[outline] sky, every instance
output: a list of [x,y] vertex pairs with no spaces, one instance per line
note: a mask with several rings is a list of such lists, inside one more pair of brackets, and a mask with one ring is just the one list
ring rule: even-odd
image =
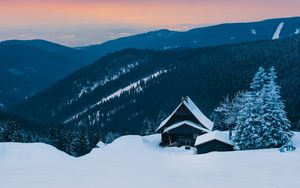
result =
[[0,40],[17,39],[30,39],[39,38],[48,40],[71,46],[82,46],[92,44],[97,44],[109,40],[121,37],[164,28],[174,30],[187,30],[192,28],[228,22],[240,22],[257,21],[270,18],[300,16],[300,0],[198,0],[0,0]]

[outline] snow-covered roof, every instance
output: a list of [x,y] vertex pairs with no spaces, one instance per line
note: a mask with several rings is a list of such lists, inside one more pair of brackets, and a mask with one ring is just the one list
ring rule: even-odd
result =
[[185,105],[196,118],[201,124],[209,130],[212,130],[213,126],[213,122],[206,117],[194,103],[189,97],[186,97],[186,100],[185,100],[179,104],[177,108],[172,112],[172,114],[165,119],[156,130],[157,131],[163,127],[170,119],[176,112],[181,105]]
[[167,127],[164,131],[164,133],[176,128],[181,126],[185,124],[191,127],[195,128],[199,130],[201,130],[205,132],[210,132],[210,131],[204,128],[200,127],[200,125],[192,122],[190,121],[184,120],[186,121],[182,121],[174,124],[169,127]]
[[106,144],[101,141],[99,141],[96,146],[99,148],[103,148],[105,145]]
[[214,131],[198,136],[195,143],[195,146],[208,142],[213,140],[217,140],[225,143],[230,145],[234,145],[233,141],[229,139],[229,132],[227,131],[216,131],[218,130]]

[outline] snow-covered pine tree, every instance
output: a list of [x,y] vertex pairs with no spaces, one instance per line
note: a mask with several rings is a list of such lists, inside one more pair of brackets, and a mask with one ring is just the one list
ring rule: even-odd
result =
[[239,115],[240,110],[244,107],[244,103],[245,103],[244,97],[246,94],[246,92],[244,91],[239,91],[234,97],[231,101],[231,105],[230,106],[231,108],[225,119],[225,121],[224,123],[228,125],[229,135],[230,140],[232,138],[232,134],[233,132],[237,126],[238,119],[237,118]]
[[244,91],[239,91],[234,97],[231,102],[231,109],[227,117],[226,118],[225,122],[229,125],[231,125],[231,128],[234,128],[236,125],[237,120],[237,116],[241,108],[243,107],[244,103],[244,97],[246,94],[246,92]]
[[272,67],[268,76],[264,76],[262,67],[256,74],[251,85],[251,91],[246,93],[242,96],[242,102],[243,104],[237,114],[236,125],[237,123],[234,139],[236,146],[240,149],[254,149],[275,147],[280,146],[290,141],[293,134],[290,130],[291,125],[284,110],[284,104],[281,99],[280,94],[280,87],[276,84],[275,80],[277,77],[274,67]]
[[234,138],[236,145],[239,149],[252,149],[263,148],[261,144],[262,140],[262,136],[266,130],[263,127],[263,122],[261,118],[263,114],[262,110],[264,105],[265,100],[263,96],[265,96],[265,91],[264,87],[267,81],[267,77],[264,69],[261,66],[258,71],[253,78],[252,82],[250,86],[251,91],[244,93],[241,99],[238,112],[236,114],[236,126],[235,130],[236,130]]
[[156,128],[160,125],[161,122],[167,118],[167,114],[165,112],[161,111],[160,111],[157,117],[156,125],[155,129]]
[[105,143],[107,144],[111,143],[116,139],[121,136],[119,135],[121,134],[117,133],[110,132],[106,134],[105,139]]
[[232,102],[229,98],[229,96],[226,96],[222,102],[220,104],[214,111],[215,114],[214,127],[215,130],[226,131],[224,130],[229,130],[230,125],[228,120],[226,119],[228,119],[230,114],[231,114],[232,108]]
[[80,141],[79,137],[76,135],[75,137],[75,134],[71,141],[69,148],[69,151],[72,156],[78,156],[79,150],[78,148],[81,142]]
[[275,81],[277,77],[276,72],[274,67],[271,67],[268,77],[268,81],[264,88],[265,92],[263,111],[263,115],[261,117],[264,132],[263,132],[261,140],[261,147],[264,148],[280,146],[290,141],[294,133],[290,132],[291,124],[287,117],[284,107],[285,107],[280,95],[280,86],[277,85]]
[[7,142],[21,142],[23,141],[23,137],[22,132],[19,128],[16,121],[10,120],[9,119],[6,123],[6,128],[4,134],[4,140]]
[[260,92],[266,83],[267,81],[267,74],[265,73],[265,69],[263,67],[259,67],[259,70],[258,71],[254,76],[252,80],[252,83],[250,85],[250,89],[255,92],[256,95],[258,96]]
[[67,137],[66,153],[71,154],[73,156],[75,156],[75,152],[74,152],[77,145],[77,137],[75,136],[78,136],[74,134],[74,131],[69,131],[68,130],[67,135],[66,139]]
[[6,126],[5,122],[1,121],[0,122],[0,142],[4,142],[5,140],[4,139],[4,135],[6,131]]
[[252,92],[245,92],[242,97],[241,100],[243,105],[239,110],[237,114],[236,120],[236,124],[234,137],[234,141],[238,149],[242,150],[249,149],[255,149],[256,147],[256,140],[260,138],[256,131],[260,124],[260,123],[257,118],[257,114],[255,113],[256,109],[256,106],[254,102],[255,99]]
[[89,141],[87,132],[82,130],[82,131],[78,132],[80,133],[75,134],[71,142],[70,149],[69,147],[70,153],[74,156],[79,156],[88,153],[88,150],[89,152],[91,148],[90,143]]
[[221,103],[219,107],[216,108],[214,115],[215,115],[214,128],[216,130],[229,130],[229,135],[231,139],[232,137],[232,132],[235,128],[237,125],[237,118],[239,114],[239,112],[244,105],[244,97],[247,93],[243,91],[239,91],[234,97],[231,101],[229,97],[225,97],[223,102]]
[[51,145],[52,145],[61,150],[66,150],[66,142],[63,140],[65,140],[64,136],[63,131],[58,128],[50,128],[48,132],[49,133],[48,137]]

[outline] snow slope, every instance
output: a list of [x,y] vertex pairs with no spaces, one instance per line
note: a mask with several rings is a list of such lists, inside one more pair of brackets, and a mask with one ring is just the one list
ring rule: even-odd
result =
[[[4,143],[0,144],[0,181],[1,187],[10,188],[20,187],[25,188],[41,188],[53,188],[82,187],[87,188],[100,187],[115,188],[124,187],[133,188],[137,187],[150,188],[171,187],[180,188],[184,187],[189,188],[203,187],[210,188],[251,188],[255,187],[266,188],[300,188],[300,182],[297,178],[300,174],[300,150],[288,153],[280,153],[275,149],[228,152],[216,152],[200,155],[194,155],[194,151],[181,148],[160,148],[158,145],[160,137],[158,134],[145,137],[135,136],[123,136],[113,142],[100,149],[95,149],[89,154],[80,158],[73,158],[62,153],[50,146],[43,144],[26,144]],[[300,133],[296,133],[294,140],[296,146],[300,148]]]
[[111,94],[106,97],[103,98],[99,101],[94,104],[91,105],[82,111],[76,114],[64,121],[64,123],[67,123],[72,120],[76,118],[86,112],[90,109],[92,109],[99,105],[100,105],[114,98],[119,97],[123,94],[132,90],[133,89],[135,89],[137,93],[138,92],[142,91],[143,89],[141,85],[143,83],[145,83],[152,79],[159,77],[160,75],[165,73],[169,71],[167,70],[160,70],[142,79],[130,84],[123,88],[121,88]]
[[278,26],[272,38],[272,40],[274,40],[279,39],[282,28],[283,28],[284,22],[281,22]]

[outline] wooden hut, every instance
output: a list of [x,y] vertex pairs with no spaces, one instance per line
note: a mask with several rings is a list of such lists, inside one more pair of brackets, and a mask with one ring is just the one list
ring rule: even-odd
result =
[[213,127],[213,122],[208,119],[199,109],[189,97],[183,97],[182,101],[177,107],[159,126],[156,131],[161,134],[161,146],[194,146],[195,141],[198,136],[207,133],[211,131]]
[[234,146],[233,141],[229,139],[229,133],[226,131],[213,131],[208,133],[207,133],[197,137],[196,141],[194,146],[195,146],[197,150],[197,154],[202,154],[214,151],[232,151],[234,150]]

